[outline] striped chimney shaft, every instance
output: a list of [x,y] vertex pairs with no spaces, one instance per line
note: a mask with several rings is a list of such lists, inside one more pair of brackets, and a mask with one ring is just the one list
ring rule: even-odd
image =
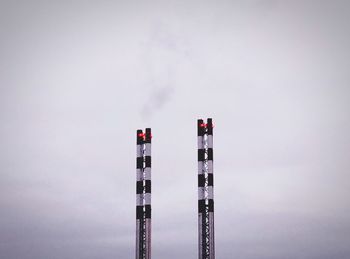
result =
[[144,169],[144,180],[145,186],[144,184],[145,194],[145,201],[144,205],[145,209],[144,208],[145,214],[145,244],[146,242],[145,251],[145,259],[151,259],[151,139],[152,137],[150,128],[146,128],[145,138],[144,142],[145,142],[144,162],[145,160]]
[[137,130],[137,134],[136,139],[137,137],[136,156],[137,154],[136,161],[136,245],[135,258],[138,259],[142,258],[143,249],[143,219],[144,215],[143,210],[143,134],[142,130]]
[[147,128],[144,134],[142,130],[137,130],[137,143],[136,176],[136,220],[136,248],[135,255],[136,259],[151,259],[151,136],[151,129]]
[[198,156],[198,259],[215,259],[214,227],[214,208],[213,185],[213,125],[212,120],[210,117],[205,124],[202,119],[197,120]]
[[199,119],[197,123],[197,132],[198,154],[198,246],[199,244],[198,249],[199,259],[203,258],[203,236],[202,229],[203,231],[202,224],[203,218],[202,213],[205,203],[205,181],[204,158],[204,142],[203,142],[205,130],[204,132],[204,124],[202,119]]
[[213,126],[212,119],[208,117],[207,124],[207,157],[208,161],[207,161],[208,183],[208,194],[209,216],[209,238],[210,254],[209,259],[215,259],[215,243],[214,232],[215,234],[214,227],[214,195],[213,191],[214,187],[213,168]]

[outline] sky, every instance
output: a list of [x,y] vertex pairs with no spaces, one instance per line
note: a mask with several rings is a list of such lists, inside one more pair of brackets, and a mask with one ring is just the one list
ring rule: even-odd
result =
[[197,258],[197,153],[196,120],[212,117],[215,124],[214,134],[215,224],[216,257],[222,259],[350,259],[350,159],[350,5],[348,1],[282,1],[274,0],[216,1],[106,1],[48,1],[0,0],[0,259],[126,259],[135,257],[136,130],[151,127],[153,133],[152,160],[152,259]]

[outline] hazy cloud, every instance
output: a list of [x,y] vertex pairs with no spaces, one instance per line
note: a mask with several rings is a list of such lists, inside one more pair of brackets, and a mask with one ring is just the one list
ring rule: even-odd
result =
[[349,3],[345,1],[224,1],[149,1],[145,2],[127,1],[1,1],[0,6],[0,218],[0,259],[36,259],[40,258],[91,259],[134,258],[135,238],[135,133],[137,128],[152,127],[153,136],[152,157],[152,195],[153,259],[197,258],[197,206],[196,119],[212,117],[216,126],[214,132],[216,258],[277,259],[350,259],[350,183],[349,179],[350,129],[350,58]]

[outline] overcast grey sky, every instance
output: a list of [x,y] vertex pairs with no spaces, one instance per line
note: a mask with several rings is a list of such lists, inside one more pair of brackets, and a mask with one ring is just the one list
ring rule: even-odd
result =
[[153,259],[197,258],[197,204],[196,119],[210,117],[214,119],[216,254],[219,259],[346,259],[350,258],[350,38],[350,5],[348,1],[286,1],[264,0],[223,1],[0,1],[0,259],[120,259],[134,258],[135,235],[135,132],[137,128],[153,127],[153,147],[152,203],[153,209]]

